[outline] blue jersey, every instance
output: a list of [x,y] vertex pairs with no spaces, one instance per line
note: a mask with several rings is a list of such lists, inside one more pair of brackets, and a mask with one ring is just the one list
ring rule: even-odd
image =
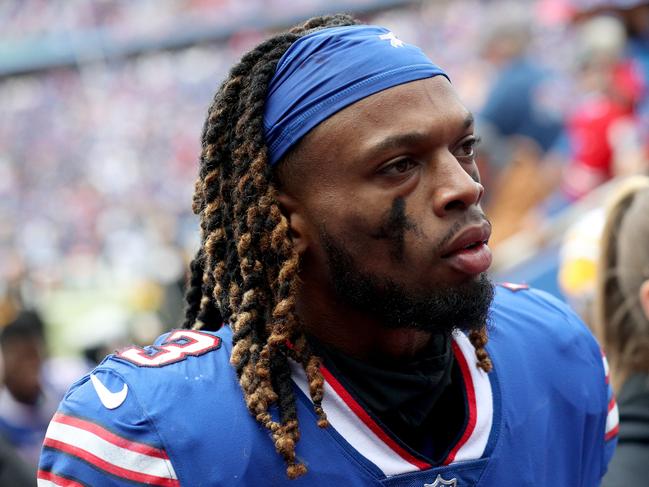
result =
[[216,332],[177,330],[162,336],[153,347],[132,347],[110,356],[91,373],[72,386],[48,428],[39,468],[39,486],[125,486],[144,485],[173,486],[382,486],[386,487],[497,486],[597,486],[605,470],[616,442],[617,412],[608,384],[601,349],[579,319],[560,302],[540,292],[510,287],[498,290],[492,306],[489,351],[495,368],[488,374],[477,368],[473,347],[464,333],[454,333],[453,350],[462,376],[466,416],[463,432],[441,465],[432,465],[388,431],[370,411],[365,410],[325,367],[325,394],[323,405],[331,425],[324,429],[318,428],[303,371],[296,366],[293,371],[301,438],[297,445],[297,458],[309,468],[307,474],[291,482],[286,478],[286,468],[266,430],[255,421],[247,409],[234,371],[229,363],[232,335],[228,326]]

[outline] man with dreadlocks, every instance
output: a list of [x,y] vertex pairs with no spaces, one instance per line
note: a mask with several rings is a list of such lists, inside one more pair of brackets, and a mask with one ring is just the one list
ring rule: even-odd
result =
[[200,216],[202,245],[192,264],[185,327],[162,336],[152,347],[122,349],[73,386],[52,421],[44,444],[39,475],[42,485],[325,486],[443,486],[598,485],[616,441],[607,434],[608,393],[600,348],[575,315],[554,299],[519,285],[494,290],[485,273],[492,260],[487,244],[491,228],[479,205],[483,193],[474,159],[473,119],[455,95],[447,75],[421,52],[382,27],[359,25],[348,15],[317,18],[268,40],[244,56],[218,90],[204,126],[200,169],[193,209]]

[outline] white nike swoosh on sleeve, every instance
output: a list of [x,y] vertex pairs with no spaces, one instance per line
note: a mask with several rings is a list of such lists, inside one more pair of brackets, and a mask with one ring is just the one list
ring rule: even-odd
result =
[[126,399],[128,391],[128,385],[125,383],[119,392],[112,392],[106,388],[106,387],[94,374],[90,374],[90,378],[96,392],[102,404],[108,409],[115,409],[121,405]]

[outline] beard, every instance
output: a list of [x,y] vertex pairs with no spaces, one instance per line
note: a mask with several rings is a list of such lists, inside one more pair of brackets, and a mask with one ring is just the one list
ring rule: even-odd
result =
[[494,288],[486,273],[480,274],[477,278],[458,285],[448,286],[441,285],[424,289],[411,289],[388,277],[375,275],[361,269],[350,252],[323,230],[321,234],[322,243],[327,254],[328,265],[334,291],[339,300],[349,306],[375,318],[386,328],[394,329],[405,328],[415,329],[435,333],[445,333],[449,334],[455,330],[460,330],[467,333],[473,330],[479,330],[487,325],[490,307],[494,294]]

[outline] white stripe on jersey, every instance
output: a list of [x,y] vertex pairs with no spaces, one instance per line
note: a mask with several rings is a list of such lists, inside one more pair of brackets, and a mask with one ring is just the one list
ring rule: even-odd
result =
[[[325,379],[322,405],[330,424],[355,450],[374,464],[387,476],[419,471],[419,467],[399,455],[362,421]],[[487,374],[476,366],[475,350],[467,336],[459,332],[454,334],[454,338],[466,360],[471,374],[476,401],[477,420],[471,435],[457,452],[452,463],[480,458],[484,453],[491,431],[493,420],[493,399],[490,379]],[[310,398],[306,377],[302,367],[291,361],[292,377],[306,397]]]
[[169,460],[162,458],[158,458],[117,446],[94,434],[81,428],[57,422],[53,420],[50,424],[45,438],[63,443],[82,450],[120,468],[139,473],[169,479],[177,479],[173,466]]
[[609,378],[610,372],[609,365],[606,357],[602,351],[602,357],[605,375],[605,378],[607,383],[609,382]]
[[614,401],[613,407],[609,411],[607,417],[605,434],[608,435],[612,432],[618,427],[619,423],[619,413],[618,406],[613,397],[610,401]]
[[476,360],[475,349],[466,335],[460,332],[454,332],[453,336],[455,340],[466,360],[472,379],[476,402],[476,409],[477,417],[475,426],[471,435],[456,453],[453,463],[462,461],[478,459],[483,455],[491,432],[493,420],[493,398],[491,384],[488,374],[481,369],[477,367]]
[[[330,424],[355,450],[374,464],[387,476],[419,471],[417,467],[399,456],[368,427],[347,405],[331,386],[325,380],[324,387],[324,394],[322,406],[326,413]],[[293,379],[305,395],[310,398],[305,372],[302,367],[291,361],[291,367]]]

